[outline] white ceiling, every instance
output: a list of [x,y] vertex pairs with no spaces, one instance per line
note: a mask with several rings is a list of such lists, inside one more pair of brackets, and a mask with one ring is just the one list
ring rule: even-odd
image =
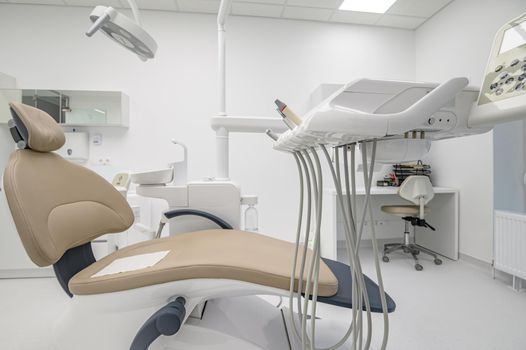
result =
[[[233,0],[231,14],[235,15],[293,19],[329,22],[362,24],[410,29],[416,29],[427,20],[454,0],[399,0],[384,14],[378,14],[337,10],[343,0]],[[141,9],[205,13],[217,13],[219,6],[220,0],[136,0]],[[0,3],[35,4],[73,6],[109,5],[118,8],[128,8],[127,0],[0,0]]]

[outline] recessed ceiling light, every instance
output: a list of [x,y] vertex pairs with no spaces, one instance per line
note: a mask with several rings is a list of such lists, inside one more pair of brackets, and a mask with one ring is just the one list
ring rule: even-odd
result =
[[344,0],[339,9],[341,10],[362,12],[379,13],[384,13],[398,0]]

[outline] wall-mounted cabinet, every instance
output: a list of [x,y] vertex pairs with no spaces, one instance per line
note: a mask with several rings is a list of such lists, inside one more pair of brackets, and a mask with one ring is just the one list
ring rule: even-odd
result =
[[129,103],[128,96],[121,92],[109,91],[88,91],[29,89],[0,89],[0,123],[6,123],[11,118],[8,105],[9,101],[18,101],[36,107],[50,114],[60,125],[76,127],[83,126],[94,126],[129,127]]

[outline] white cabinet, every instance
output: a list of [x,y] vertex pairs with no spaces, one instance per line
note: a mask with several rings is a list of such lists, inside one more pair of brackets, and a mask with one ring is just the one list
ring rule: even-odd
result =
[[74,127],[89,126],[120,127],[129,128],[129,99],[127,95],[121,92],[115,91],[85,91],[63,90],[28,89],[14,89],[0,88],[0,123],[6,123],[11,118],[8,105],[9,101],[15,101],[30,105],[43,110],[53,117],[61,125]]

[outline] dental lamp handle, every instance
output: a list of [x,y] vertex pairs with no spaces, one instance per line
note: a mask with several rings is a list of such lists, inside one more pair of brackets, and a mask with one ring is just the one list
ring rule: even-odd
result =
[[110,21],[115,14],[115,10],[111,7],[107,7],[107,8],[102,16],[100,16],[86,32],[85,34],[89,37],[91,37],[106,23]]

